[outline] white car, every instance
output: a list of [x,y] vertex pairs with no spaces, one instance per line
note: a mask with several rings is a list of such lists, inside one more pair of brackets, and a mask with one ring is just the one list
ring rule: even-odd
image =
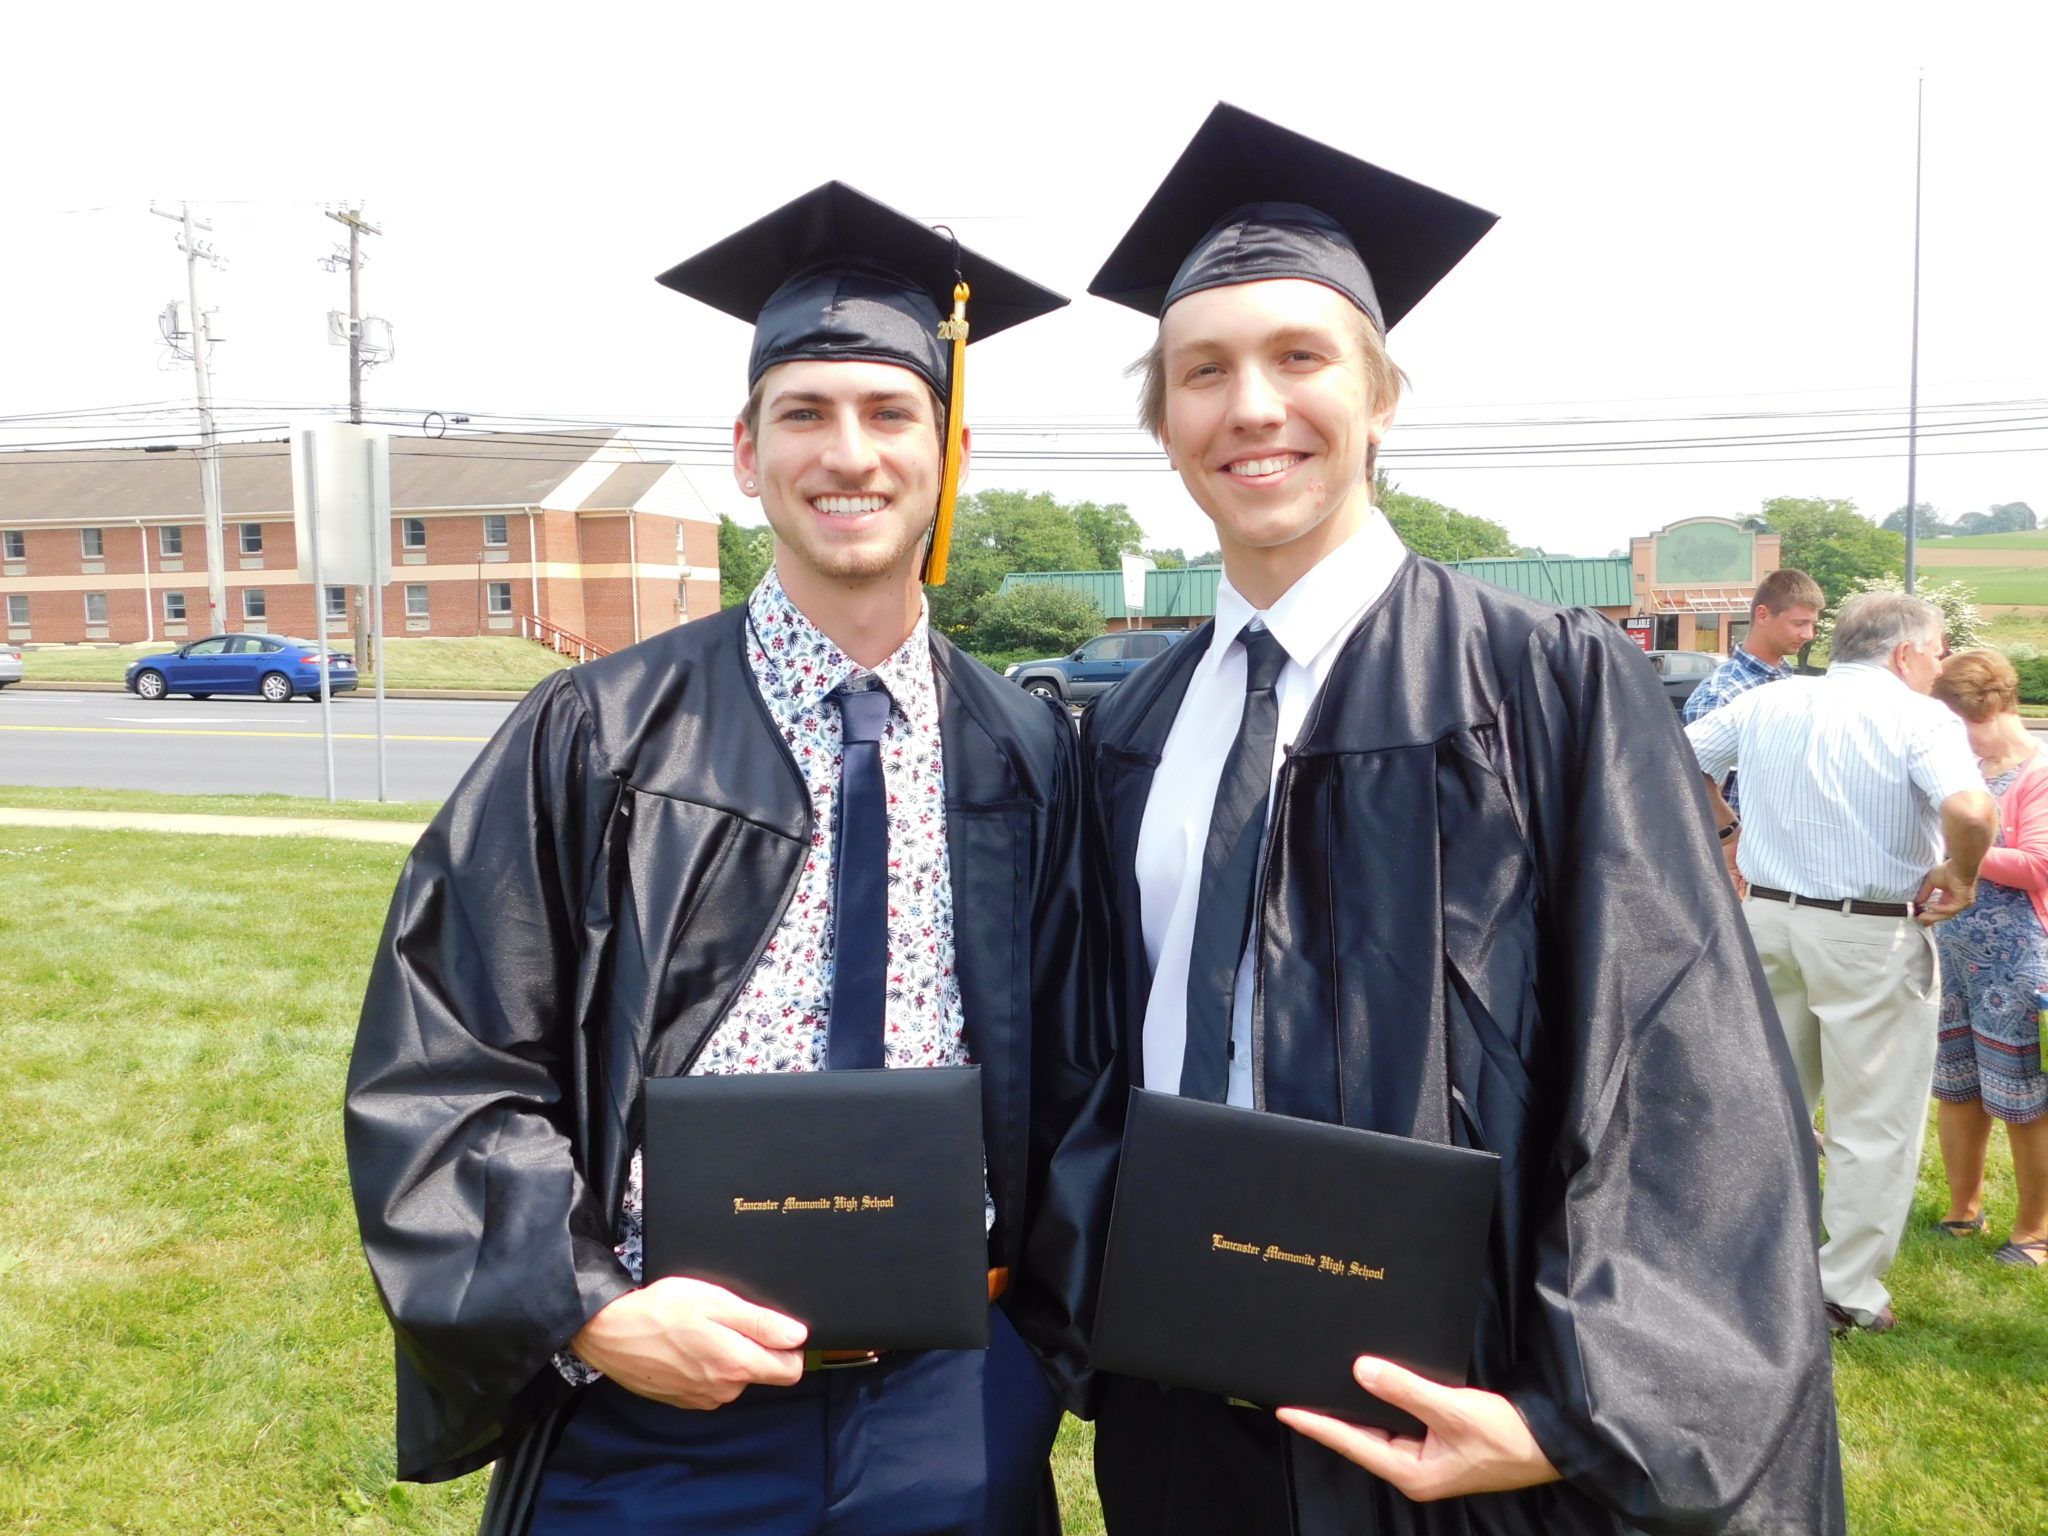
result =
[[22,652],[17,648],[10,645],[0,645],[0,688],[23,679],[23,667]]

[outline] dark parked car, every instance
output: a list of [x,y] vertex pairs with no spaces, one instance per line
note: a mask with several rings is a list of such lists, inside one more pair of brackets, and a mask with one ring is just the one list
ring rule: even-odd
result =
[[1173,630],[1131,630],[1092,638],[1068,656],[1020,663],[1006,669],[1005,676],[1031,692],[1068,703],[1082,703],[1116,686],[1148,661],[1164,654],[1187,631]]
[[1693,691],[1727,659],[1715,653],[1674,650],[1654,650],[1646,653],[1651,663],[1660,676],[1665,693],[1676,709],[1682,710]]
[[[216,694],[254,694],[273,702],[288,702],[296,696],[319,696],[321,647],[315,642],[284,636],[244,633],[210,636],[164,654],[139,658],[127,668],[125,686],[144,699],[160,699],[171,693],[185,693],[201,700]],[[357,674],[352,657],[329,650],[329,691],[338,693],[356,690]]]

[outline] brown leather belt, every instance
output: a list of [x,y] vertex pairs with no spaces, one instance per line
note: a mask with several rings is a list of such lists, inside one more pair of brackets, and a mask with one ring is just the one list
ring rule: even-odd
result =
[[[866,1366],[876,1364],[887,1351],[856,1350],[805,1350],[804,1355],[805,1372]],[[987,1275],[989,1299],[992,1305],[1007,1291],[1010,1275],[1009,1268],[991,1268]]]
[[1856,899],[1833,899],[1813,898],[1786,891],[1751,885],[1748,892],[1751,896],[1769,900],[1786,902],[1794,906],[1807,906],[1827,908],[1849,914],[1898,918],[1916,915],[1917,908],[1914,903],[1879,902]]

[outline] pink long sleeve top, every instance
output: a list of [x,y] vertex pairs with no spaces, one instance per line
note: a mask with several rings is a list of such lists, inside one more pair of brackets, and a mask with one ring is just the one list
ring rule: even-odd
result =
[[2030,757],[2000,801],[2004,845],[1991,848],[1984,857],[1979,876],[1994,882],[2026,891],[2044,931],[2048,931],[2048,750]]

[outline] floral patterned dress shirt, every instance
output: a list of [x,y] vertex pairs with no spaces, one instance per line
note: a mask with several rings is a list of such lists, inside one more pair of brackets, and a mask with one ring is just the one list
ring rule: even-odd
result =
[[[833,691],[864,672],[791,603],[772,568],[749,599],[748,660],[757,688],[804,781],[812,812],[812,842],[795,893],[737,1002],[706,1041],[689,1070],[692,1075],[823,1071],[834,973],[833,862],[843,733]],[[961,994],[954,968],[954,933],[938,705],[925,615],[907,640],[874,670],[893,701],[880,744],[889,833],[888,965],[884,1031],[885,1064],[890,1068],[961,1065],[968,1061]],[[623,1199],[616,1253],[636,1282],[643,1277],[642,1160],[635,1150]],[[573,1384],[592,1382],[599,1374],[565,1350],[556,1365]]]

